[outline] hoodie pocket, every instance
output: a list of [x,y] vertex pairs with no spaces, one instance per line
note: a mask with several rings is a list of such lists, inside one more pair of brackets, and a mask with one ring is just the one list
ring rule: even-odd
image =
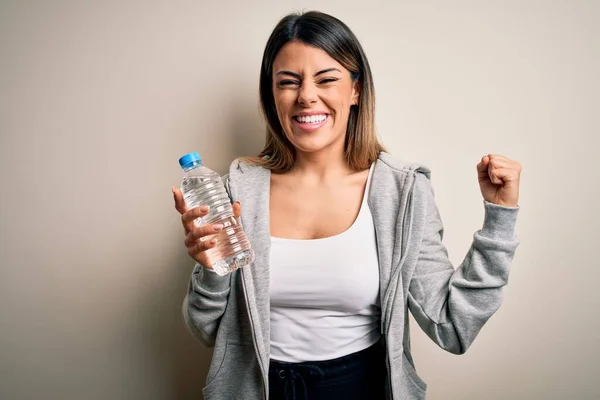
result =
[[417,389],[424,395],[427,389],[427,385],[419,376],[416,371],[414,367],[404,352],[402,352],[400,357],[402,362],[402,367],[406,375],[408,376],[415,387]]
[[253,372],[255,369],[254,354],[252,345],[245,345],[232,341],[228,341],[222,351],[215,350],[207,378],[207,385],[203,388],[203,392],[205,399],[237,399],[243,391],[252,392],[261,388],[259,375],[257,380]]
[[206,386],[209,386],[216,377],[221,369],[224,360],[226,355],[228,346],[231,345],[227,341],[224,346],[215,346],[213,351],[212,358],[207,375],[206,380]]

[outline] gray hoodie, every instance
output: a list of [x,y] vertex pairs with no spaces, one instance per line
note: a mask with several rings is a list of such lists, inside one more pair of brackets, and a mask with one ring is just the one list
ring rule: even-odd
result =
[[[375,227],[380,269],[381,331],[386,346],[387,388],[388,398],[396,400],[424,399],[427,385],[416,373],[410,351],[408,310],[412,313],[421,328],[440,347],[452,353],[461,354],[466,351],[485,323],[502,304],[502,286],[507,285],[510,265],[519,240],[513,234],[519,207],[504,207],[484,201],[485,215],[482,229],[475,232],[472,244],[461,265],[454,270],[442,241],[443,228],[430,182],[430,171],[424,167],[401,162],[382,152],[374,168],[368,201]],[[197,264],[194,269],[183,305],[184,321],[190,332],[208,346],[215,346],[203,394],[206,400],[268,399],[268,377],[270,342],[269,260],[270,242],[269,204],[270,170],[237,160],[232,163],[226,185],[232,199],[240,200],[244,209],[241,221],[255,252],[255,263],[223,277]]]

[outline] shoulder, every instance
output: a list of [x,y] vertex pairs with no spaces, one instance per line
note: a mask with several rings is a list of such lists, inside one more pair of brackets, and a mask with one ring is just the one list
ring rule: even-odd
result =
[[[389,193],[394,193],[401,198],[409,195],[418,213],[423,210],[435,203],[435,192],[431,182],[431,171],[425,164],[404,161],[396,158],[387,153],[382,152],[379,156],[375,170],[379,172],[377,184],[373,185],[378,192],[384,194],[384,197],[395,197]],[[409,189],[409,193],[404,191]]]
[[[418,181],[423,178],[429,180],[431,177],[431,170],[423,164],[419,163],[404,161],[393,156],[386,152],[380,152],[377,162],[376,168],[387,174],[416,174]],[[421,176],[421,178],[417,177]]]
[[241,157],[236,159],[230,164],[229,172],[226,176],[231,193],[235,196],[238,191],[242,191],[248,193],[259,193],[268,188],[270,171],[255,162],[253,162],[253,158]]
[[380,152],[373,176],[377,175],[377,183],[375,187],[384,192],[389,192],[391,187],[395,187],[400,190],[405,187],[407,183],[412,187],[413,199],[419,199],[434,196],[434,190],[431,181],[431,171],[425,164],[406,161],[396,158],[385,152]]
[[230,167],[230,172],[235,171],[242,173],[248,172],[254,169],[262,169],[262,167],[253,162],[250,157],[238,157],[231,162]]

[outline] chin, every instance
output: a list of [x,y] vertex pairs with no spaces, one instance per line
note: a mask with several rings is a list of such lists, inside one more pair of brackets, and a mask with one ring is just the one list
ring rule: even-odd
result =
[[345,135],[336,135],[329,126],[325,126],[319,129],[309,132],[308,132],[292,126],[288,128],[293,133],[289,136],[290,141],[297,150],[307,153],[315,153],[328,148],[335,144],[338,140],[342,142],[342,148]]
[[328,140],[325,138],[314,137],[310,138],[303,138],[296,140],[292,142],[295,148],[300,151],[307,153],[315,153],[328,148],[332,146],[335,142],[335,140]]

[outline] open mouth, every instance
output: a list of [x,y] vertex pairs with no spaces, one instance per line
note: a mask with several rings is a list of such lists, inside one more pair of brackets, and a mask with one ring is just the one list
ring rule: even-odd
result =
[[297,122],[301,124],[318,124],[326,120],[328,116],[327,114],[316,114],[318,115],[302,116],[294,116],[293,119]]
[[324,126],[328,122],[329,118],[329,114],[314,114],[312,115],[297,115],[292,118],[294,125],[299,129],[305,132],[312,132]]

